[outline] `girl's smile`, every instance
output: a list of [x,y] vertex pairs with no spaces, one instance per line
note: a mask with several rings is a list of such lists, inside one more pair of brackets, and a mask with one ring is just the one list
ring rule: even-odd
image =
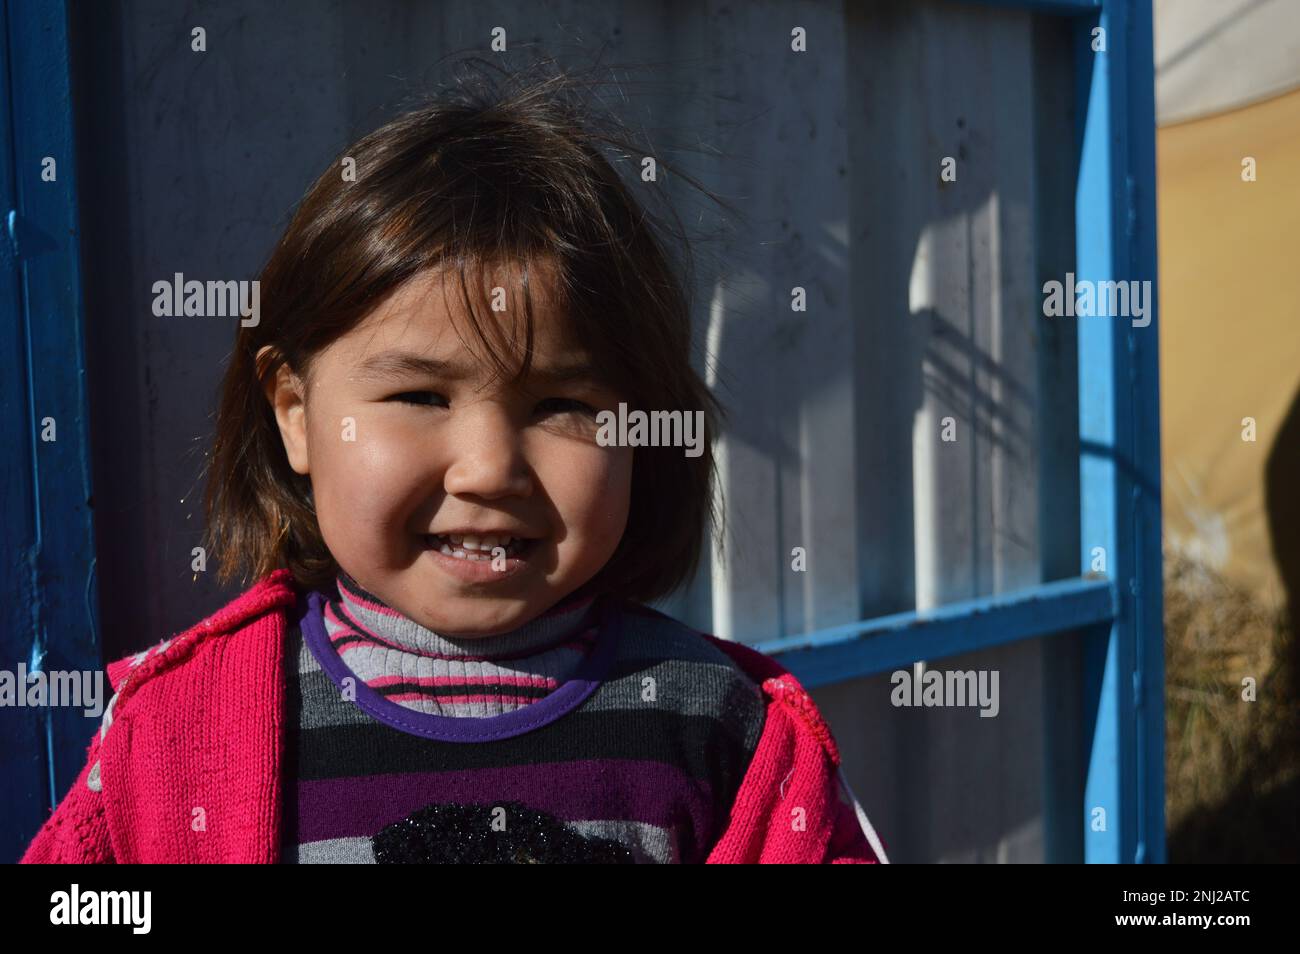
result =
[[524,569],[529,556],[538,540],[502,530],[479,530],[471,528],[458,533],[424,535],[429,555],[442,571],[464,581],[489,583],[505,579]]

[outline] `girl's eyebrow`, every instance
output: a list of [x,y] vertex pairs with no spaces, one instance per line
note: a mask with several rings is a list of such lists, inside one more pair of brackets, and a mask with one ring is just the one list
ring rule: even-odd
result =
[[591,383],[603,383],[605,378],[590,361],[577,360],[548,365],[534,365],[531,370],[534,376],[550,383],[566,383],[570,382]]
[[[356,367],[357,376],[364,378],[387,378],[406,374],[430,376],[451,380],[460,380],[474,376],[474,368],[470,365],[429,357],[412,352],[399,350],[388,350],[371,355]],[[552,365],[533,364],[530,376],[553,384],[574,382],[603,383],[605,378],[590,361],[580,359],[563,361]]]
[[408,374],[434,376],[452,379],[466,378],[472,372],[466,366],[401,350],[387,350],[373,355],[361,362],[356,369],[356,377],[380,379]]

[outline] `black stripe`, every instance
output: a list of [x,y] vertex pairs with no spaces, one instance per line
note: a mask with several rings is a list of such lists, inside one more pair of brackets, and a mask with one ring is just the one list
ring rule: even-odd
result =
[[298,772],[300,779],[309,780],[408,772],[416,765],[444,772],[581,760],[611,759],[660,762],[674,766],[691,778],[708,782],[716,792],[733,797],[754,754],[725,735],[717,731],[717,720],[704,716],[687,716],[662,710],[586,712],[579,710],[534,731],[507,739],[471,744],[425,739],[379,723],[320,727],[299,731]]

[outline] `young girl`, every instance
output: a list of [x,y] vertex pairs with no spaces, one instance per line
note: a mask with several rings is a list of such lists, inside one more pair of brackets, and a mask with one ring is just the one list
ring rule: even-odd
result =
[[[654,226],[569,102],[539,86],[490,98],[453,95],[401,116],[353,145],[313,185],[260,276],[260,319],[240,329],[223,388],[208,485],[209,548],[225,580],[257,578],[241,597],[187,632],[107,668],[115,691],[80,777],[26,852],[24,861],[211,862],[870,862],[884,853],[842,778],[834,738],[799,682],[764,655],[695,631],[645,606],[692,575],[710,516],[716,405],[691,365],[688,299]],[[621,408],[705,415],[705,450],[611,443],[599,424]]]

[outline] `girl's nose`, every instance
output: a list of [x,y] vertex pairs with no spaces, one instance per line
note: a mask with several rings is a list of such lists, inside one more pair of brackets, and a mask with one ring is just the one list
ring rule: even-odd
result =
[[448,450],[451,461],[444,478],[444,487],[447,493],[459,496],[475,496],[490,499],[512,496],[528,496],[532,490],[532,478],[522,451],[521,436],[504,409],[484,400],[471,413],[467,408],[452,436],[455,445]]

